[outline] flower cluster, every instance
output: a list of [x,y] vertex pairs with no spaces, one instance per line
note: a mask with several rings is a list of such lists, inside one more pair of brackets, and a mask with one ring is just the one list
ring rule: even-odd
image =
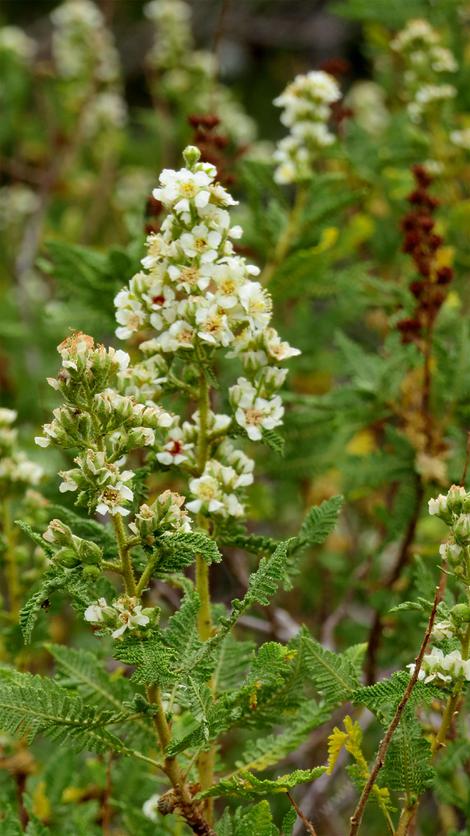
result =
[[[230,355],[241,358],[246,374],[229,391],[236,422],[253,441],[261,439],[263,429],[272,429],[282,423],[283,409],[280,397],[276,393],[284,381],[286,372],[278,367],[278,363],[299,353],[282,340],[271,325],[271,297],[255,278],[260,270],[235,253],[233,242],[242,234],[240,227],[230,225],[229,207],[235,204],[233,198],[216,180],[216,171],[212,165],[200,162],[198,149],[189,147],[184,154],[187,167],[178,171],[165,170],[160,177],[160,186],[152,194],[169,211],[159,231],[147,237],[147,254],[142,262],[143,268],[116,297],[118,337],[125,339],[137,332],[152,328],[157,334],[140,345],[153,358],[187,355],[188,363],[203,359],[216,349],[229,349]],[[203,420],[212,448],[212,458],[197,472],[197,441],[200,430],[200,416],[197,410],[189,421],[173,421],[156,456],[163,466],[176,465],[195,475],[189,486],[194,499],[187,506],[190,511],[239,516],[244,509],[236,493],[252,481],[253,463],[224,437],[231,426],[230,416],[214,414],[209,408]],[[169,379],[165,372],[165,362],[156,359],[159,380],[163,389]]]
[[275,105],[282,108],[281,122],[290,129],[290,134],[279,142],[273,157],[277,164],[275,179],[278,183],[287,183],[300,182],[311,178],[313,165],[319,154],[324,148],[334,143],[335,137],[328,127],[331,114],[331,105],[339,99],[341,95],[337,82],[331,75],[322,71],[312,71],[304,75],[298,75],[274,101]]
[[155,26],[156,32],[156,40],[147,58],[148,63],[155,76],[155,92],[159,97],[163,93],[189,113],[215,112],[222,122],[226,133],[236,145],[244,145],[253,141],[256,131],[254,122],[243,110],[228,88],[217,83],[216,79],[217,69],[214,55],[208,51],[195,49],[191,29],[191,6],[183,0],[153,0],[145,6],[145,13]]
[[184,497],[174,491],[166,490],[156,498],[154,503],[141,505],[133,521],[129,526],[130,531],[137,536],[142,544],[151,546],[159,536],[167,536],[177,533],[187,533],[191,531],[192,525],[187,511],[184,507]]
[[12,425],[17,417],[17,413],[13,410],[5,408],[0,408],[0,493],[7,494],[20,489],[24,490],[25,486],[33,486],[38,484],[43,474],[42,467],[28,459],[24,452],[18,449],[17,431]]
[[[236,204],[230,194],[216,180],[216,171],[212,165],[199,162],[199,150],[189,146],[184,154],[187,167],[178,171],[164,170],[160,178],[160,186],[152,194],[169,211],[159,231],[147,237],[147,254],[142,262],[143,268],[116,297],[117,336],[123,339],[152,328],[157,334],[141,344],[142,350],[158,357],[172,355],[187,359],[186,368],[211,356],[215,349],[225,349],[242,361],[246,374],[229,390],[235,421],[253,441],[261,439],[263,430],[273,429],[282,423],[283,407],[277,391],[283,384],[286,372],[276,364],[299,353],[280,338],[270,323],[272,303],[268,293],[255,278],[260,271],[235,252],[234,243],[242,234],[241,228],[230,224],[229,207]],[[237,516],[244,510],[234,492],[252,482],[252,464],[224,438],[232,423],[229,416],[215,414],[209,409],[203,418],[214,458],[205,464],[204,472],[195,473],[200,417],[198,412],[182,424],[176,421],[169,427],[164,444],[157,450],[157,460],[164,466],[178,465],[197,476],[189,485],[194,498],[187,506],[192,512],[203,511]],[[165,386],[165,374],[160,381]]]
[[28,217],[33,214],[37,210],[39,203],[39,199],[36,193],[28,186],[21,183],[16,183],[0,187],[0,230],[6,229],[10,230],[16,227],[22,227]]
[[119,57],[111,34],[106,26],[104,17],[99,8],[90,0],[66,0],[50,14],[53,25],[53,57],[59,76],[68,82],[73,82],[71,105],[75,108],[77,100],[82,102],[81,114],[83,134],[88,138],[106,135],[123,127],[127,119],[127,108],[120,89],[120,66]]
[[456,91],[454,86],[441,80],[441,74],[456,72],[457,65],[451,52],[441,44],[440,36],[426,20],[419,19],[409,21],[405,28],[391,42],[392,49],[401,56],[405,66],[404,81],[404,95],[407,101],[408,112],[413,121],[418,122],[422,121],[423,117],[449,99],[455,97]]
[[37,50],[37,43],[27,35],[20,28],[13,26],[5,26],[0,28],[0,54],[5,53],[10,56],[13,56],[20,64],[29,65],[33,60]]
[[102,550],[97,544],[74,535],[69,527],[58,519],[52,519],[43,535],[45,541],[54,548],[53,559],[57,564],[67,568],[75,568],[82,565],[85,575],[92,577],[98,577],[103,554]]
[[111,82],[119,79],[119,59],[110,34],[106,27],[104,18],[98,6],[90,0],[66,0],[52,12],[51,19],[54,26],[52,45],[55,64],[60,75],[66,79],[75,79],[90,76],[100,82]]
[[[446,685],[460,678],[470,681],[470,660],[464,660],[460,651],[455,650],[448,654],[444,654],[442,650],[438,648],[433,648],[431,652],[423,657],[422,664],[417,678],[425,683],[429,683],[433,682]],[[407,666],[412,674],[416,668],[414,663]]]
[[154,609],[143,610],[137,598],[125,595],[115,600],[112,604],[108,604],[105,598],[101,598],[87,607],[84,613],[85,620],[101,628],[113,628],[111,634],[114,639],[121,637],[127,630],[134,631],[149,625]]
[[440,494],[435,498],[430,499],[428,505],[430,515],[439,517],[450,527],[450,536],[446,542],[441,545],[439,550],[442,558],[446,561],[453,572],[465,582],[470,581],[470,495],[463,486],[452,485],[447,494]]
[[47,447],[52,444],[65,448],[77,448],[79,452],[74,461],[78,467],[61,472],[62,480],[59,490],[78,492],[77,504],[84,504],[102,514],[129,514],[127,504],[133,500],[132,484],[134,477],[133,470],[123,469],[127,456],[133,449],[153,446],[160,428],[169,427],[173,421],[172,415],[153,403],[138,403],[133,397],[119,394],[116,389],[119,385],[119,374],[127,369],[130,358],[125,352],[95,344],[92,338],[82,333],[75,333],[58,346],[62,361],[62,365],[57,378],[48,379],[51,386],[62,394],[65,404],[54,410],[54,420],[43,427],[44,435],[35,439],[38,446]]
[[[446,654],[441,648],[433,647],[430,652],[424,656],[418,678],[426,683],[448,684],[458,679],[470,681],[470,661],[468,657],[468,642],[467,637],[470,620],[470,606],[466,603],[457,603],[449,611],[443,603],[444,617],[433,625],[432,636],[433,642],[460,642],[461,649],[453,649]],[[470,495],[462,485],[452,485],[446,495],[440,494],[428,502],[429,514],[441,518],[450,527],[450,536],[439,548],[440,555],[454,575],[462,581],[467,594],[470,578]],[[413,663],[407,666],[412,673],[416,668]]]

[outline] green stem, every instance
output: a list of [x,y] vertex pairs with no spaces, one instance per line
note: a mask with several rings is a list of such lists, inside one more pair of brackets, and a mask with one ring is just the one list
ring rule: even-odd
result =
[[6,546],[5,557],[5,576],[7,588],[9,610],[11,619],[16,622],[21,606],[21,588],[19,579],[18,568],[15,555],[15,533],[12,526],[10,506],[8,499],[5,499],[2,505],[2,527]]
[[207,461],[208,447],[208,430],[207,426],[209,407],[209,387],[203,370],[201,367],[199,378],[199,399],[198,403],[199,421],[199,433],[197,445],[197,464],[200,475],[203,472]]
[[[175,757],[167,756],[164,762],[163,769],[170,780],[178,796],[178,806],[182,814],[194,833],[198,833],[202,836],[215,836],[210,824],[204,817],[199,806],[194,800],[181,770]],[[150,686],[147,690],[147,699],[156,706],[154,717],[154,722],[159,742],[164,752],[171,740],[171,730],[166,717],[160,690],[157,686]]]
[[209,567],[206,561],[201,555],[197,555],[196,562],[196,588],[199,595],[200,603],[200,607],[198,615],[198,627],[199,637],[202,641],[206,641],[211,637],[212,631],[211,602],[210,598],[209,575]]
[[130,545],[128,541],[123,519],[120,514],[113,515],[113,521],[120,560],[122,573],[127,594],[134,597],[137,595],[137,590],[135,578],[130,555]]
[[101,564],[102,568],[107,571],[110,571],[115,572],[119,574],[122,574],[122,569],[121,564],[116,562],[103,560]]
[[276,270],[288,254],[294,239],[298,230],[299,221],[307,199],[307,190],[300,185],[297,189],[294,203],[290,211],[285,229],[279,238],[272,257],[266,264],[262,272],[259,281],[266,286],[270,281]]
[[[199,638],[204,642],[210,638],[213,626],[212,621],[209,575],[209,566],[201,555],[196,556],[196,587],[200,601],[200,608],[198,614],[198,628]],[[208,458],[208,416],[210,403],[209,398],[209,387],[202,367],[200,373],[199,418],[199,433],[197,449],[197,463],[199,474],[203,473]],[[207,752],[201,752],[197,760],[199,782],[202,790],[208,789],[214,782],[215,748],[213,745]],[[213,814],[213,799],[205,799],[204,808],[208,821],[212,824]],[[210,686],[213,691],[214,685],[212,680]]]
[[147,586],[154,571],[159,559],[159,555],[154,555],[148,562],[144,570],[141,575],[136,587],[136,593],[139,598],[147,587]]

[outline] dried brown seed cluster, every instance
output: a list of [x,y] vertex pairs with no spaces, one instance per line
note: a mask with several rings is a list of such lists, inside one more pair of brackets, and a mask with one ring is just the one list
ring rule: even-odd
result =
[[411,256],[417,271],[419,278],[411,282],[410,290],[416,300],[416,306],[412,316],[401,319],[397,325],[404,343],[417,341],[430,330],[446,298],[446,287],[453,279],[453,270],[447,266],[440,266],[437,253],[443,242],[442,237],[435,232],[435,221],[433,216],[439,204],[438,200],[428,192],[433,179],[422,165],[417,165],[412,168],[415,181],[415,188],[408,197],[411,208],[402,220],[401,227],[404,234],[403,251]]

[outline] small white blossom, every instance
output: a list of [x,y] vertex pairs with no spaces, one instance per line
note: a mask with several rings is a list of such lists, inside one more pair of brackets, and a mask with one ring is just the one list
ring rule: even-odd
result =
[[103,622],[107,618],[114,618],[114,613],[113,608],[109,605],[107,603],[106,599],[102,597],[87,607],[84,613],[84,618],[87,622],[99,624]]
[[[455,650],[446,655],[440,648],[433,648],[430,653],[424,656],[418,676],[418,680],[428,683],[436,681],[439,684],[448,684],[461,677],[470,682],[470,660],[463,660],[460,650]],[[412,674],[416,668],[414,663],[407,666]]]
[[118,600],[112,605],[117,612],[117,618],[121,623],[119,627],[114,630],[111,634],[113,638],[117,638],[123,635],[126,630],[132,630],[142,626],[146,626],[149,622],[149,617],[142,613],[142,606],[134,599],[127,598],[126,600]]
[[148,799],[144,803],[142,809],[144,816],[154,823],[156,823],[158,819],[158,804],[160,797],[158,794],[154,794]]

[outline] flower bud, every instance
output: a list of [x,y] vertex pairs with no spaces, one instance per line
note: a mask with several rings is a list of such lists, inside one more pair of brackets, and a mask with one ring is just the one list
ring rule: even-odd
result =
[[67,568],[74,568],[80,565],[80,560],[78,556],[74,550],[70,548],[65,547],[58,550],[54,555],[54,559],[58,564],[63,566]]
[[155,434],[153,429],[145,427],[137,427],[130,430],[128,436],[129,445],[133,448],[137,448],[147,446],[153,446],[155,443]]
[[97,565],[92,565],[88,564],[83,566],[83,573],[87,578],[92,579],[97,579],[100,575],[100,570]]
[[183,157],[186,164],[189,169],[192,169],[200,159],[200,150],[195,146],[187,146],[183,152]]
[[81,540],[78,546],[77,552],[80,559],[84,564],[93,565],[100,565],[102,558],[102,549],[95,543],[91,541]]
[[72,534],[71,529],[61,521],[57,519],[52,519],[43,535],[44,540],[49,543],[53,543],[59,546],[66,546],[73,547]]
[[429,499],[428,503],[429,515],[435,515],[446,521],[450,518],[447,509],[447,497],[441,494],[437,498],[433,498]]
[[470,514],[461,514],[454,526],[454,535],[457,543],[461,545],[467,545],[470,541]]
[[454,543],[443,543],[439,548],[439,552],[442,558],[448,561],[450,565],[454,566],[458,565],[461,561],[462,557],[462,547]]
[[447,494],[447,508],[450,513],[461,514],[464,509],[465,500],[467,499],[467,493],[464,487],[456,485],[452,485]]
[[450,614],[453,620],[457,623],[470,623],[470,606],[466,604],[461,603],[456,605],[451,609]]

